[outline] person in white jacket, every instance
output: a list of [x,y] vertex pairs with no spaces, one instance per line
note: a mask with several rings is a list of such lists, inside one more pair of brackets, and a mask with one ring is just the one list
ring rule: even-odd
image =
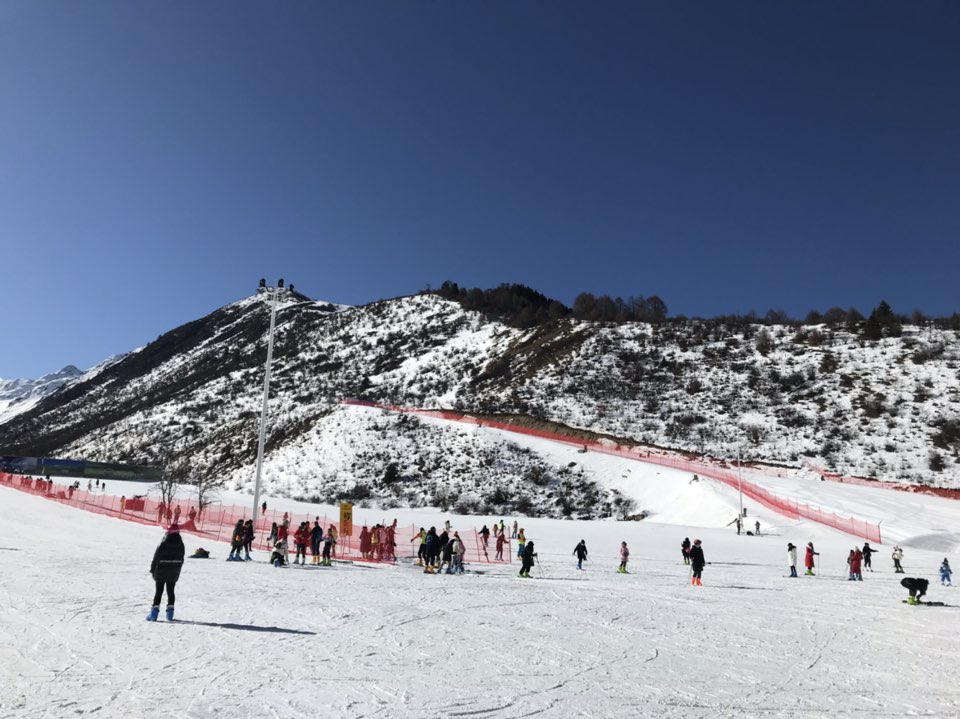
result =
[[788,543],[787,551],[788,553],[788,561],[790,568],[790,577],[798,577],[796,568],[797,560],[797,549],[792,543]]
[[447,574],[460,574],[464,573],[463,564],[463,560],[464,546],[458,532],[455,532],[451,543],[451,563],[447,570]]

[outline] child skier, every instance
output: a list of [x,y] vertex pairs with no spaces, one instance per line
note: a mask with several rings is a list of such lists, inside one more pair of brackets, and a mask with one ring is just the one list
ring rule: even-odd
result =
[[814,557],[820,554],[814,550],[813,542],[808,542],[805,554],[805,566],[806,568],[805,575],[814,576],[814,572],[815,562]]
[[952,573],[948,559],[944,558],[940,568],[940,579],[941,585],[948,586],[952,586],[952,580],[951,582]]
[[685,538],[681,544],[682,555],[684,564],[689,566],[690,562],[689,553],[690,553],[691,545],[689,538]]
[[538,556],[534,551],[534,543],[531,541],[524,545],[524,549],[522,555],[522,564],[519,576],[525,578],[531,578],[529,573],[534,563],[534,558]]
[[692,568],[691,585],[702,586],[701,576],[705,563],[705,559],[700,540],[696,538],[690,551],[690,560]]
[[626,542],[622,540],[620,548],[620,564],[618,568],[618,573],[628,573],[626,568],[629,556],[629,550]]
[[914,605],[921,603],[920,601],[927,591],[928,585],[928,580],[920,578],[905,578],[901,580],[901,585],[909,590],[909,598],[905,601],[909,604]]
[[523,527],[516,536],[518,544],[518,550],[517,557],[522,558],[526,540]]
[[871,564],[871,558],[873,551],[869,544],[869,542],[865,542],[862,549],[863,563],[863,567],[873,572]]
[[323,566],[332,566],[331,555],[333,553],[336,542],[333,527],[331,527],[327,532],[324,538],[322,557],[320,564]]
[[155,593],[150,612],[146,617],[147,621],[157,621],[159,613],[160,602],[165,588],[167,596],[166,619],[171,622],[174,617],[175,585],[179,578],[184,559],[185,549],[177,524],[172,524],[168,529],[156,550],[150,568],[150,572],[155,582]]
[[582,565],[583,561],[586,561],[588,552],[586,547],[585,540],[581,539],[579,543],[574,549],[573,554],[578,558],[577,567],[578,571],[583,569]]
[[901,547],[895,545],[892,553],[892,557],[894,564],[895,569],[895,573],[904,573],[901,563],[903,556],[903,551]]
[[792,543],[788,543],[787,552],[788,550],[788,561],[790,569],[790,577],[796,578],[798,576],[796,568],[797,560],[797,549]]

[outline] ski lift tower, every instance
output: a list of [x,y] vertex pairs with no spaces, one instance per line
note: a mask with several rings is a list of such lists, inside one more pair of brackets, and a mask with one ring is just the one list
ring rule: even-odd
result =
[[284,281],[281,277],[274,288],[267,286],[265,279],[260,279],[259,286],[257,292],[264,297],[270,308],[270,317],[267,352],[257,454],[254,497],[252,517],[255,528],[259,512],[263,458],[265,443],[267,412],[274,339],[276,313],[278,304],[289,295],[293,285],[288,288],[284,288]]

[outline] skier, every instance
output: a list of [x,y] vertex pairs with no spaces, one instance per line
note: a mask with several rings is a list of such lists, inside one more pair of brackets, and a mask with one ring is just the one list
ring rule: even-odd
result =
[[683,559],[683,563],[686,565],[690,565],[690,559],[689,555],[691,547],[691,544],[689,538],[685,538],[682,543],[681,547]]
[[809,576],[814,576],[814,572],[815,562],[814,557],[820,554],[814,550],[813,542],[808,542],[805,554],[805,565],[806,569],[805,574]]
[[522,558],[526,540],[525,538],[524,529],[520,528],[518,533],[515,535],[517,539],[518,545],[518,550],[517,557]]
[[172,524],[168,529],[156,550],[150,568],[150,572],[155,582],[155,593],[150,612],[146,618],[149,621],[158,621],[160,602],[165,588],[168,602],[166,609],[166,619],[171,622],[174,618],[175,586],[180,574],[184,559],[185,549],[177,524]]
[[275,543],[270,559],[271,564],[275,567],[281,567],[287,565],[287,544],[285,539],[278,539]]
[[790,577],[798,577],[796,568],[797,560],[797,549],[792,543],[788,543],[787,552],[788,550],[788,561],[790,568]]
[[904,573],[901,563],[903,556],[903,551],[901,547],[895,545],[892,553],[892,557],[894,564],[895,569],[895,573]]
[[585,540],[581,539],[579,543],[574,549],[573,554],[578,558],[577,569],[579,570],[583,570],[582,564],[587,558],[588,553]]
[[440,536],[440,540],[442,548],[441,553],[441,561],[436,571],[438,573],[442,571],[445,564],[449,572],[453,565],[453,539],[448,537],[446,530]]
[[485,524],[479,533],[481,535],[484,547],[488,546],[490,531]]
[[534,551],[534,543],[531,541],[525,544],[522,554],[522,564],[519,576],[525,578],[531,578],[529,573],[534,563],[534,558],[538,556]]
[[944,558],[939,570],[940,574],[940,579],[941,585],[948,586],[952,586],[952,571],[947,558]]
[[618,568],[618,573],[628,573],[626,568],[629,556],[629,550],[626,542],[622,540],[620,548],[620,564]]
[[450,542],[451,550],[451,563],[447,571],[448,574],[463,574],[464,572],[462,559],[464,550],[464,546],[457,532],[454,532],[454,536]]
[[690,560],[692,568],[691,585],[702,586],[701,578],[703,568],[705,564],[705,559],[700,540],[696,538],[690,551]]
[[755,525],[755,532],[758,537],[760,534],[760,522],[756,520]]
[[512,531],[511,538],[515,539],[518,538],[518,524],[517,520],[514,520],[512,527]]
[[438,549],[439,539],[436,534],[436,529],[432,526],[427,532],[425,540],[425,560],[424,573],[434,573],[433,565]]
[[268,537],[268,545],[273,546],[277,540],[278,536],[278,526],[276,522],[273,522],[270,533]]
[[503,552],[506,541],[506,536],[504,531],[498,532],[496,543],[496,552],[495,559],[499,561],[503,561]]
[[320,560],[320,545],[323,538],[323,530],[317,518],[311,530],[310,537],[311,561],[313,565],[319,564]]
[[420,527],[419,531],[410,541],[412,542],[419,541],[417,566],[423,566],[426,552],[426,532],[424,528]]
[[332,525],[328,530],[324,538],[324,542],[322,558],[320,562],[321,566],[332,566],[331,554],[333,554],[336,541],[336,539]]
[[920,604],[922,598],[925,594],[929,584],[928,580],[920,578],[905,578],[901,580],[901,586],[909,590],[909,596],[906,602],[912,605]]
[[738,537],[741,533],[742,525],[742,519],[739,514],[730,524],[735,524],[736,529]]
[[243,538],[244,560],[249,561],[252,559],[250,553],[255,536],[254,526],[252,519],[247,519],[243,528],[244,529]]
[[850,552],[847,559],[847,562],[849,566],[849,581],[862,581],[861,568],[862,553],[858,547],[854,547]]
[[240,554],[243,547],[243,519],[238,519],[231,534],[231,550],[226,561],[243,561]]
[[279,540],[286,540],[288,536],[290,523],[287,513],[284,513],[284,516],[282,522],[278,527],[277,538]]
[[264,500],[261,506],[262,512],[263,513],[265,514],[267,510],[267,502],[265,501]]
[[310,535],[310,531],[307,522],[301,522],[294,534],[294,539],[296,552],[295,557],[294,564],[300,564],[305,565],[306,561],[306,548]]
[[871,561],[871,557],[874,550],[870,547],[869,542],[865,542],[862,550],[863,562],[863,566],[870,571],[872,571]]

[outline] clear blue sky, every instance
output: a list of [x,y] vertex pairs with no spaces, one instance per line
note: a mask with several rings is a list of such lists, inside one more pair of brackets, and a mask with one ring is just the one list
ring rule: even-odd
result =
[[1,377],[36,376],[69,363],[86,366],[149,341],[167,330],[250,293],[261,276],[286,278],[312,297],[353,304],[409,293],[451,279],[470,287],[520,281],[569,304],[578,292],[662,296],[673,313],[708,315],[780,308],[796,315],[840,304],[868,310],[885,297],[897,311],[948,314],[960,308],[960,3],[956,2],[451,2],[180,2],[0,0],[0,265],[3,269]]

